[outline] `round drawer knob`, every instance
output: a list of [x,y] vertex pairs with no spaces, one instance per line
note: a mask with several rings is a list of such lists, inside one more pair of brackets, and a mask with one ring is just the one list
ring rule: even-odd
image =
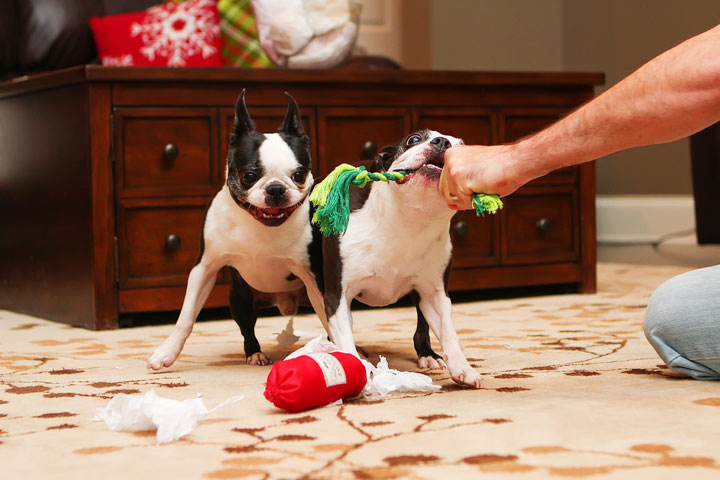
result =
[[172,143],[168,143],[164,148],[163,153],[163,158],[168,161],[172,161],[176,159],[179,154],[179,150],[178,146]]
[[179,249],[181,245],[181,237],[175,234],[171,234],[167,237],[166,241],[166,245],[169,251],[175,251]]
[[368,160],[374,159],[377,154],[378,150],[377,144],[373,141],[367,140],[369,141],[364,142],[362,149],[362,158]]
[[536,226],[538,230],[541,234],[546,234],[550,231],[551,227],[551,223],[549,219],[545,218],[541,218],[536,222]]
[[453,226],[453,230],[456,235],[461,238],[466,236],[469,232],[469,225],[467,222],[463,221],[459,221]]

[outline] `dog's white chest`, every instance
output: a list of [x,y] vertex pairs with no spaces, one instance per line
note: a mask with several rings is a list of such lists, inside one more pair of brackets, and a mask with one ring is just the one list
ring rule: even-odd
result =
[[[451,248],[447,221],[431,222],[422,217],[399,219],[392,222],[377,222],[379,213],[373,205],[366,204],[364,208],[354,213],[347,232],[341,239],[340,250],[343,263],[343,276],[342,281],[350,294],[367,305],[376,306],[388,305],[414,290],[419,285],[439,284],[442,289],[443,274],[450,258]],[[374,201],[372,196],[367,203]]]
[[309,214],[307,205],[303,205],[294,212],[292,217],[279,227],[265,227],[237,207],[224,191],[217,196],[208,212],[205,228],[206,250],[212,251],[212,257],[226,265],[232,266],[252,288],[264,292],[285,292],[295,290],[303,286],[302,281],[298,278],[300,272],[308,272],[310,267],[308,249],[312,236],[310,225],[306,219]]

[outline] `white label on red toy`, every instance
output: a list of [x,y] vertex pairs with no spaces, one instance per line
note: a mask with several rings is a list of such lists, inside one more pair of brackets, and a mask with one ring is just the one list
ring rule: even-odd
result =
[[347,379],[344,369],[340,361],[335,357],[327,353],[314,353],[307,355],[311,358],[319,365],[324,376],[325,382],[327,387],[338,385],[347,384]]

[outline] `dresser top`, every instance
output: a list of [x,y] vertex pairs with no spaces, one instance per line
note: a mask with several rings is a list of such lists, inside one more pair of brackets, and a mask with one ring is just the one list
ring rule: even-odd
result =
[[55,71],[20,77],[0,83],[0,97],[40,89],[79,83],[111,82],[174,83],[224,83],[247,82],[324,84],[325,83],[419,85],[443,85],[448,87],[464,85],[493,86],[503,85],[532,86],[562,85],[567,86],[591,86],[604,84],[604,74],[596,72],[514,72],[407,70],[346,70],[340,69],[318,70],[212,68],[119,67],[109,67],[97,65],[84,65]]

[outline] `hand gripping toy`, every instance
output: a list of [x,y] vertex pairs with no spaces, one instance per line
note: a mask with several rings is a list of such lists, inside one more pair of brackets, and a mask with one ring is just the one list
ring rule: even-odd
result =
[[[404,179],[410,172],[403,171],[381,172],[369,172],[363,166],[357,167],[347,164],[342,164],[337,167],[320,183],[315,186],[309,198],[316,208],[312,222],[320,227],[321,233],[326,236],[337,234],[343,234],[347,229],[349,221],[349,193],[350,183],[362,188],[370,181],[393,181],[401,184]],[[475,193],[472,202],[478,216],[482,216],[486,213],[494,214],[504,206],[498,195]]]

